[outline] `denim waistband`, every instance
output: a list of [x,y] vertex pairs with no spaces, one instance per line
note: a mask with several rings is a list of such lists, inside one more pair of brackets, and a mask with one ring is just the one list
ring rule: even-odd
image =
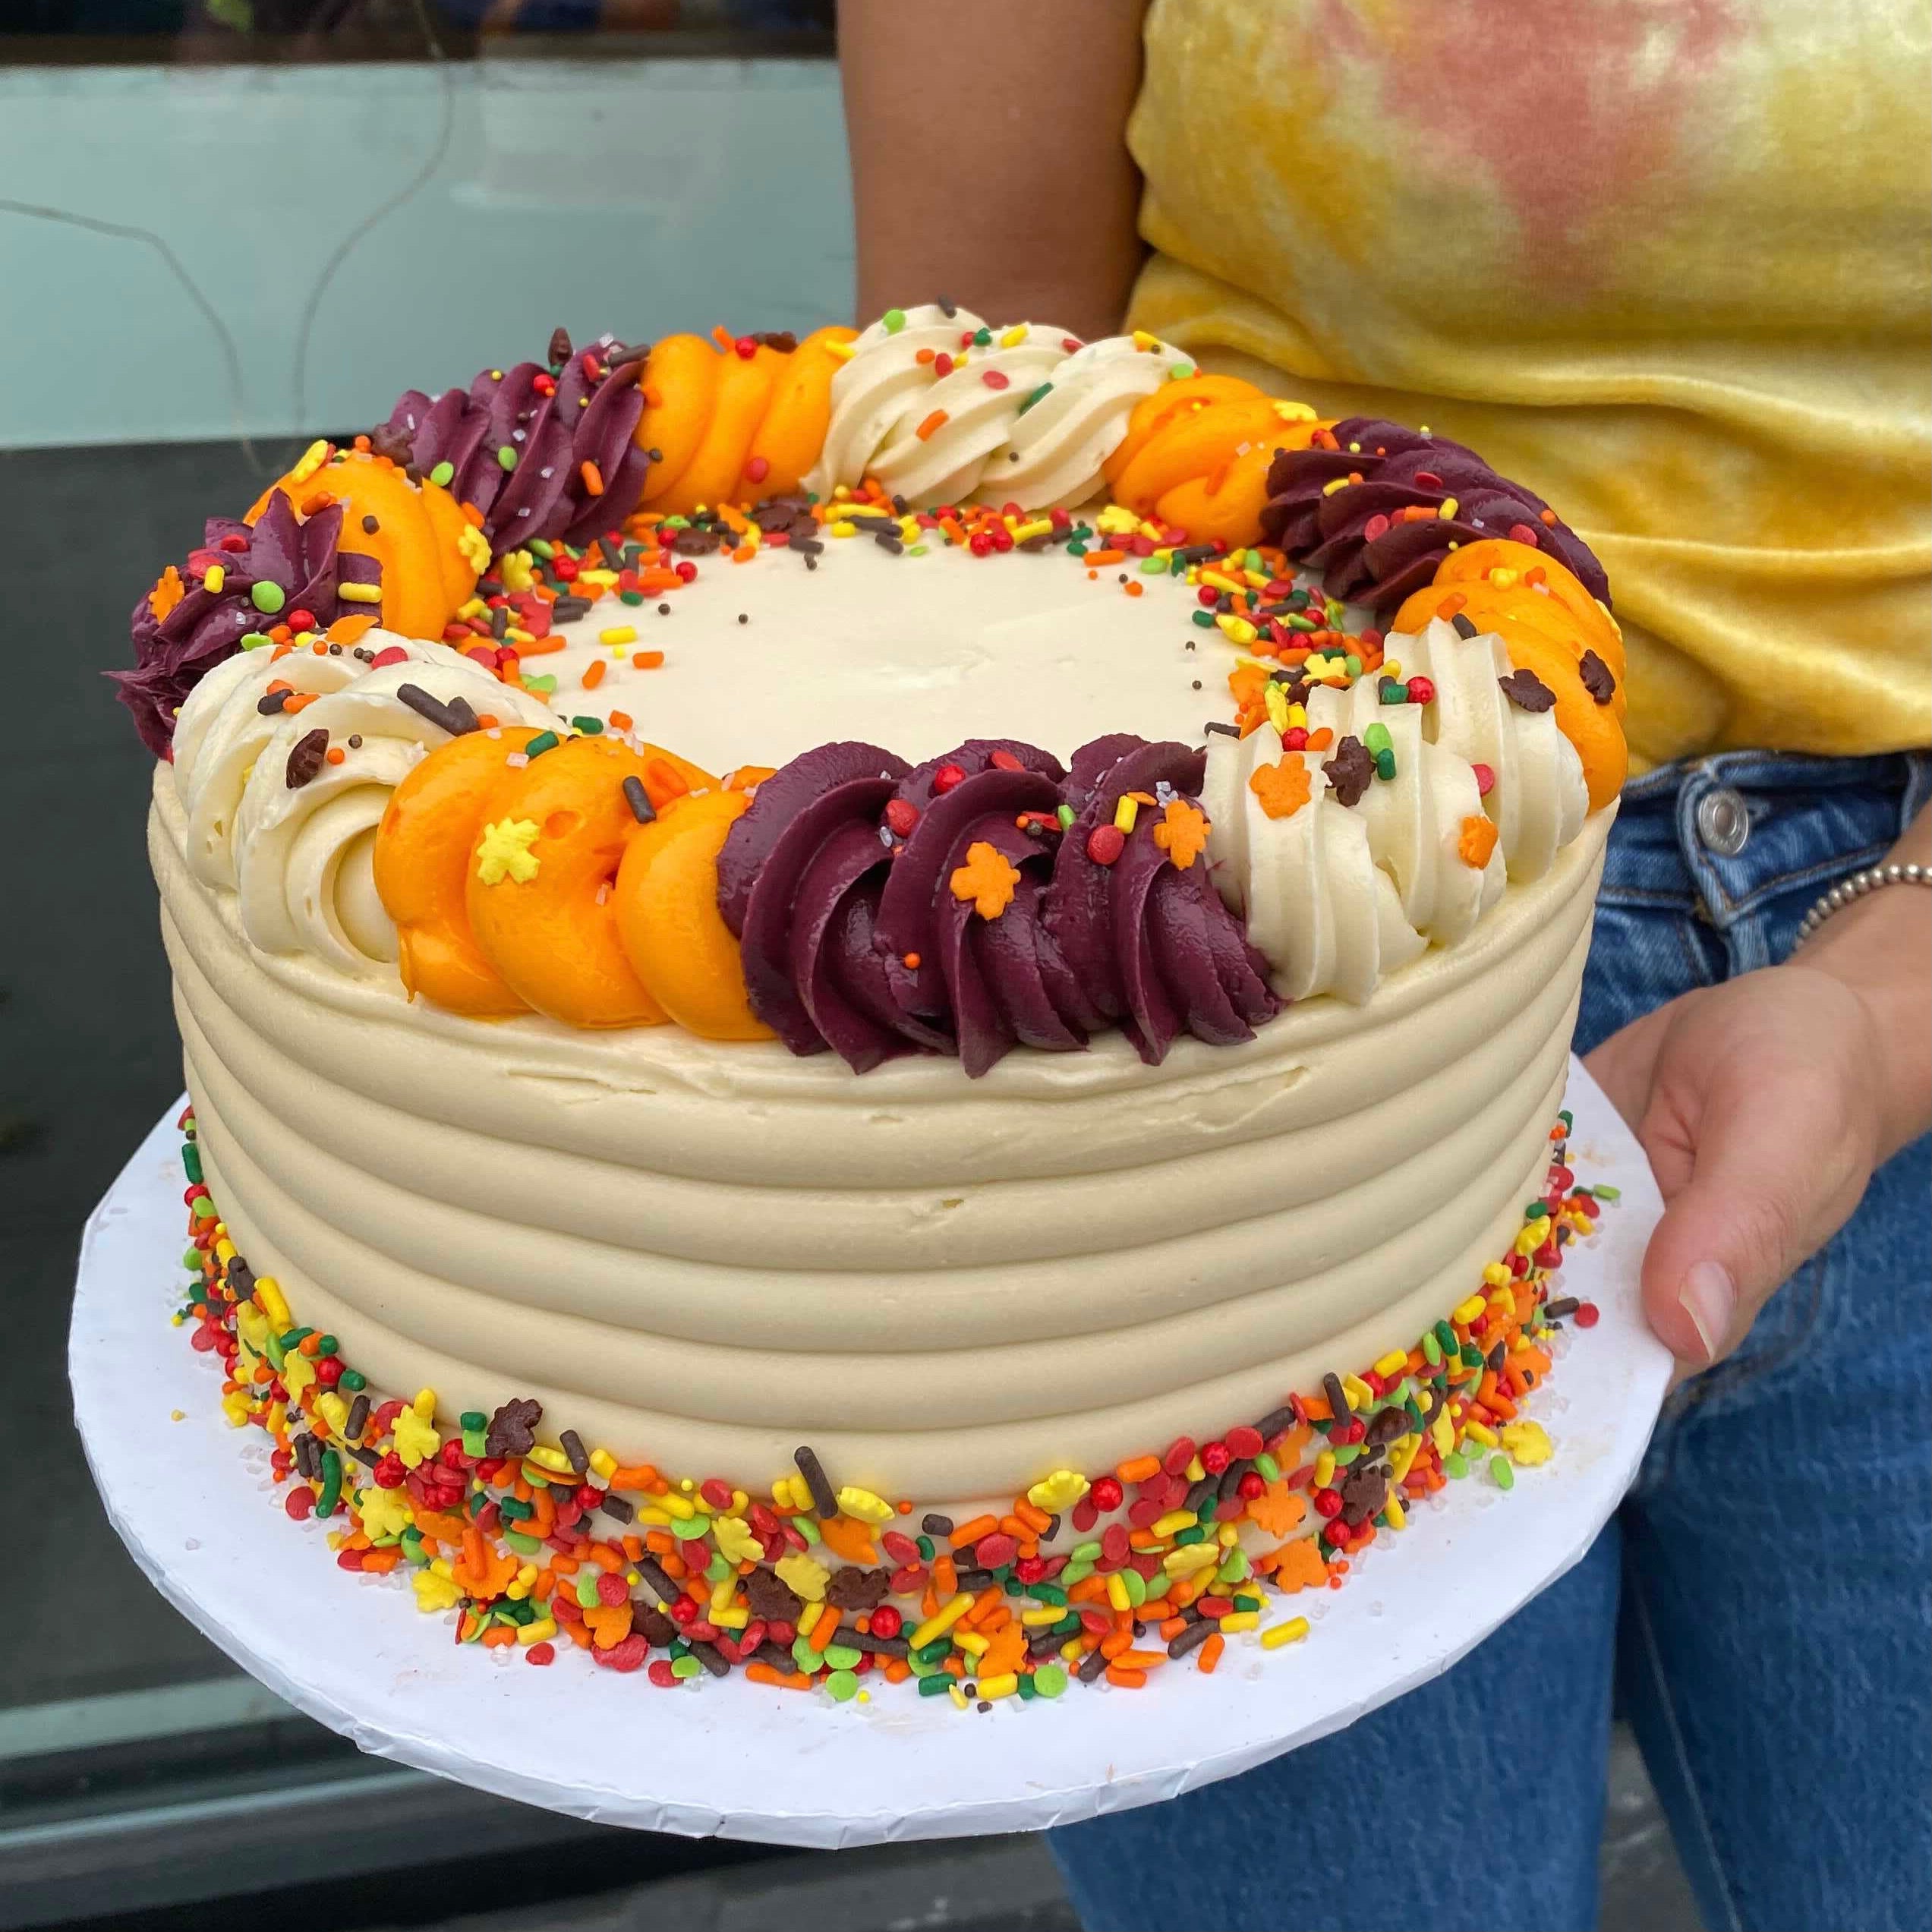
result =
[[1606,860],[1603,892],[1609,900],[1691,914],[1728,934],[1742,965],[1782,957],[1797,922],[1813,899],[1848,873],[1877,862],[1932,795],[1932,753],[1914,752],[1842,758],[1766,752],[1729,752],[1661,767],[1627,784]]

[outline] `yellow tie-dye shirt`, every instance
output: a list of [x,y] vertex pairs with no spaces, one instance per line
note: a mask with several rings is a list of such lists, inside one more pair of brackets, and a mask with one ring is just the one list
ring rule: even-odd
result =
[[1932,745],[1932,12],[1924,0],[1154,0],[1130,144],[1146,178],[1141,228],[1154,253],[1136,287],[1132,320],[1222,368],[1338,414],[1362,412],[1421,424],[1467,444],[1550,501],[1602,557],[1629,643],[1632,749],[1646,763],[1735,746],[1857,753]]

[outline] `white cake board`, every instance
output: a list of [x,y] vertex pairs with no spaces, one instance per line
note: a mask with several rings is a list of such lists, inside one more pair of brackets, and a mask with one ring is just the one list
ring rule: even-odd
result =
[[982,1714],[878,1681],[868,1704],[706,1678],[675,1691],[595,1669],[565,1645],[549,1669],[528,1667],[519,1652],[454,1647],[450,1617],[422,1616],[402,1576],[377,1581],[336,1569],[322,1523],[290,1520],[270,1480],[266,1437],[228,1428],[219,1412],[219,1364],[167,1320],[178,1300],[184,1224],[175,1108],[155,1127],[89,1220],[81,1251],[70,1345],[77,1421],[109,1518],[156,1588],[213,1642],[275,1693],[366,1751],[515,1799],[608,1824],[815,1847],[1038,1829],[1161,1799],[1241,1771],[1338,1729],[1446,1669],[1581,1557],[1632,1481],[1668,1385],[1671,1359],[1642,1322],[1637,1264],[1662,1206],[1643,1154],[1598,1087],[1574,1061],[1565,1102],[1576,1117],[1571,1152],[1580,1180],[1621,1187],[1596,1237],[1568,1250],[1559,1291],[1596,1302],[1601,1324],[1573,1336],[1550,1383],[1528,1406],[1557,1443],[1551,1463],[1521,1471],[1508,1495],[1479,1473],[1414,1510],[1407,1530],[1383,1539],[1341,1589],[1269,1597],[1265,1621],[1305,1613],[1314,1628],[1305,1641],[1264,1654],[1253,1635],[1233,1639],[1215,1675],[1177,1663],[1136,1691],[1073,1685],[1057,1703],[1003,1701]]

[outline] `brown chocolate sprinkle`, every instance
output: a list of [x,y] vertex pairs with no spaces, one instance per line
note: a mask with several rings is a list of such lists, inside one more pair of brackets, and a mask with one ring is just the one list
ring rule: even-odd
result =
[[379,520],[373,514],[368,514],[361,518],[361,527],[365,534],[376,534],[380,528]]
[[1581,1304],[1578,1298],[1573,1297],[1562,1297],[1548,1302],[1542,1313],[1546,1319],[1559,1319],[1573,1314]]
[[821,1519],[827,1520],[837,1515],[839,1509],[836,1495],[817,1456],[808,1446],[801,1445],[794,1451],[794,1461],[809,1488],[815,1511]]
[[1190,1625],[1171,1639],[1168,1646],[1168,1655],[1171,1659],[1179,1659],[1203,1644],[1216,1633],[1217,1626],[1215,1622],[1204,1618]]
[[868,1612],[877,1606],[885,1594],[890,1574],[883,1568],[868,1569],[854,1565],[846,1565],[836,1571],[827,1582],[825,1600],[838,1609]]
[[1298,1414],[1292,1407],[1284,1406],[1271,1412],[1252,1426],[1265,1443],[1296,1426],[1299,1420]]
[[606,1492],[597,1506],[619,1522],[628,1523],[635,1521],[635,1508],[626,1499],[615,1494]]
[[1329,1404],[1332,1419],[1338,1423],[1346,1423],[1351,1412],[1342,1383],[1333,1371],[1323,1375],[1322,1384],[1323,1394]]
[[453,736],[464,736],[480,728],[475,713],[465,699],[460,695],[446,704],[414,683],[399,685],[396,695],[401,703]]
[[1354,807],[1366,793],[1375,773],[1375,762],[1360,739],[1351,735],[1341,739],[1337,746],[1335,756],[1323,763],[1322,770],[1330,780],[1337,802],[1344,807]]
[[[1241,735],[1238,726],[1221,721],[1210,720],[1204,726],[1205,732],[1209,734],[1225,735],[1238,739]],[[1196,683],[1194,688],[1199,689],[1200,685]]]
[[1607,665],[1593,650],[1586,650],[1578,663],[1579,673],[1584,688],[1599,706],[1611,704],[1615,694],[1616,682]]
[[1101,1650],[1095,1649],[1080,1663],[1076,1674],[1081,1682],[1091,1685],[1099,1678],[1107,1668],[1110,1660]]
[[955,1526],[952,1518],[938,1513],[928,1513],[922,1518],[922,1529],[927,1536],[937,1539],[950,1539]]
[[1530,670],[1524,667],[1498,679],[1499,685],[1511,702],[1529,714],[1538,714],[1551,710],[1556,702],[1554,693]]
[[581,1438],[575,1430],[566,1429],[559,1435],[559,1445],[568,1459],[574,1473],[581,1477],[589,1469],[589,1457]]
[[535,1445],[534,1428],[542,1415],[541,1404],[534,1398],[513,1398],[500,1407],[489,1420],[485,1438],[485,1455],[492,1458],[524,1456]]
[[413,454],[414,434],[402,425],[385,422],[369,432],[371,452],[396,464],[407,464]]
[[759,1567],[746,1574],[742,1581],[747,1601],[754,1615],[766,1622],[796,1622],[803,1609],[799,1597],[774,1572]]
[[640,824],[650,824],[657,815],[642,781],[634,774],[623,779],[622,787],[626,802],[635,819]]
[[289,789],[300,789],[312,781],[322,769],[329,746],[329,734],[326,730],[318,726],[301,738],[288,753],[285,769],[286,783]]
[[552,365],[560,365],[570,361],[573,347],[572,340],[566,329],[559,326],[554,329],[548,343],[548,360]]
[[359,1439],[365,1429],[370,1413],[370,1402],[366,1393],[358,1392],[352,1402],[346,1423],[345,1434],[351,1440]]
[[1451,619],[1453,626],[1459,635],[1466,639],[1473,639],[1481,634],[1475,623],[1464,613],[1458,611],[1453,615]]
[[294,693],[289,690],[281,690],[266,693],[257,702],[257,712],[264,716],[278,715],[282,712],[288,700]]
[[653,1558],[648,1555],[638,1557],[633,1565],[640,1580],[666,1609],[676,1602],[681,1593],[680,1587]]
[[729,1676],[732,1666],[712,1644],[704,1640],[692,1639],[689,1641],[688,1648],[692,1655],[695,1656],[712,1675],[720,1678]]

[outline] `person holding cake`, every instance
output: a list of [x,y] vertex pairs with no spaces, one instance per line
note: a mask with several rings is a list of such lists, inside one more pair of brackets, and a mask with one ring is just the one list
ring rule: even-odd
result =
[[1927,970],[1932,952],[1931,686],[1925,98],[1867,10],[1817,27],[1784,2],[1656,12],[1606,1],[1501,21],[1474,9],[1202,0],[980,5],[966,16],[847,0],[840,22],[864,315],[921,289],[1100,336],[1127,323],[1332,419],[1358,414],[1430,424],[1555,498],[1609,569],[1628,652],[1632,779],[1610,841],[1577,1045],[1648,1150],[1669,1206],[1645,1262],[1646,1309],[1683,1369],[1636,1489],[1584,1562],[1436,1684],[1240,1780],[1055,1833],[1054,1846],[1089,1926],[1555,1926],[1592,1922],[1613,1680],[1635,1726],[1709,1924],[1922,1925],[1930,1916],[1927,1669],[1932,1480],[1923,1449],[1932,1345],[1926,1199],[1932,1083]]

